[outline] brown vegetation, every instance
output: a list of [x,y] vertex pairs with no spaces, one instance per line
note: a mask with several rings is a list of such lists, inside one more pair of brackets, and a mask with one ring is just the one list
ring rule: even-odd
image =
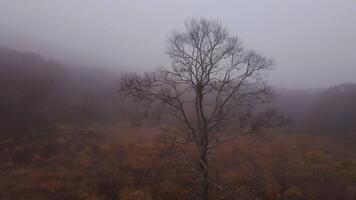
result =
[[[123,124],[117,127],[106,125],[98,125],[80,130],[76,128],[64,125],[58,126],[56,133],[33,136],[29,135],[9,138],[0,142],[0,170],[0,199],[8,200],[25,199],[29,200],[48,199],[64,199],[68,200],[91,199],[99,200],[162,199],[192,199],[196,194],[197,189],[196,182],[199,177],[192,171],[188,162],[182,162],[185,156],[193,156],[191,147],[176,145],[173,149],[172,140],[177,130],[171,127],[150,127],[132,128]],[[266,200],[289,199],[300,199],[351,200],[356,198],[356,150],[354,145],[339,141],[323,136],[314,136],[303,134],[291,134],[286,130],[263,137],[246,137],[218,148],[211,163],[211,173],[214,178],[211,194],[211,199],[262,199]]]

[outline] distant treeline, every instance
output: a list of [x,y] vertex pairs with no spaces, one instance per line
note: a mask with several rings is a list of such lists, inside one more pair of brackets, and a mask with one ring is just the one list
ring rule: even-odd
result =
[[88,68],[80,68],[63,66],[57,62],[53,61],[32,53],[22,53],[4,48],[0,48],[0,124],[2,128],[7,128],[26,129],[31,127],[51,124],[61,122],[73,122],[87,120],[114,120],[123,116],[123,103],[118,94],[118,87],[120,75],[103,70]]
[[[118,93],[120,78],[120,74],[107,70],[96,68],[72,67],[66,66],[37,54],[20,52],[6,48],[0,47],[0,127],[2,131],[9,130],[28,130],[34,127],[48,126],[59,123],[66,123],[112,121],[123,120],[137,116],[137,108]],[[336,134],[343,133],[348,133],[356,130],[356,84],[343,84],[324,90],[296,90],[276,89],[277,100],[273,105],[279,111],[292,119],[293,125],[311,128],[315,130],[332,132]]]

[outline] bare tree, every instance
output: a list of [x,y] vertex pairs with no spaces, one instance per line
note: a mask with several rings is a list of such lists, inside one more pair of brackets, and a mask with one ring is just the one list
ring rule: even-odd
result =
[[121,89],[129,95],[142,100],[157,101],[163,103],[167,111],[175,116],[184,126],[184,134],[189,142],[193,143],[198,149],[198,164],[201,176],[201,181],[200,199],[208,200],[209,176],[209,156],[211,151],[218,146],[248,134],[256,133],[265,128],[276,126],[280,121],[275,112],[269,109],[263,112],[256,112],[257,105],[273,101],[273,94],[261,77],[262,72],[269,69],[274,63],[273,59],[267,58],[251,50],[246,50],[237,36],[230,36],[229,32],[218,22],[204,19],[198,20],[188,20],[185,24],[186,32],[173,31],[169,38],[169,45],[167,53],[173,65],[169,69],[161,68],[153,72],[142,75],[133,73],[125,75],[122,80]]

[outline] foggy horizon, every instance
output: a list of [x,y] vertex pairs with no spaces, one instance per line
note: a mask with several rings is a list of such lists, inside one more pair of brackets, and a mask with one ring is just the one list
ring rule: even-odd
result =
[[172,30],[182,28],[186,20],[190,18],[203,18],[217,20],[227,27],[232,35],[238,35],[244,42],[245,47],[254,49],[264,55],[275,58],[277,64],[273,68],[267,75],[266,80],[274,87],[295,89],[312,88],[324,88],[343,83],[354,83],[356,79],[356,28],[354,24],[356,20],[356,2],[351,0],[334,1],[336,0],[292,1],[273,0],[264,2],[241,0],[243,1],[186,1],[171,1],[157,0],[148,2],[134,1],[88,1],[80,0],[73,2],[61,1],[11,0],[2,0],[0,4],[0,46],[9,47],[20,51],[35,52],[65,64],[81,65],[86,66],[119,70],[132,70],[149,71],[159,66],[169,67],[169,62],[165,53],[167,45],[167,37]]

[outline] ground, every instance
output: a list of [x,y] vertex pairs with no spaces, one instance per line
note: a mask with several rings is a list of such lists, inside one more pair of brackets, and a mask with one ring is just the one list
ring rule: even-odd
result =
[[[196,194],[199,176],[194,170],[194,164],[186,157],[194,157],[193,148],[188,145],[173,143],[173,136],[179,133],[173,127],[156,125],[152,126],[132,127],[127,124],[93,124],[83,126],[64,124],[58,124],[55,129],[44,132],[5,137],[0,140],[0,199],[9,200],[48,200],[85,200],[129,200],[140,199],[144,200],[193,199]],[[211,166],[210,173],[212,177],[211,192],[212,199],[227,199],[231,198],[269,200],[318,199],[329,200],[356,200],[356,148],[353,141],[303,133],[299,131],[286,129],[274,131],[263,136],[248,136],[219,147],[211,156]]]

